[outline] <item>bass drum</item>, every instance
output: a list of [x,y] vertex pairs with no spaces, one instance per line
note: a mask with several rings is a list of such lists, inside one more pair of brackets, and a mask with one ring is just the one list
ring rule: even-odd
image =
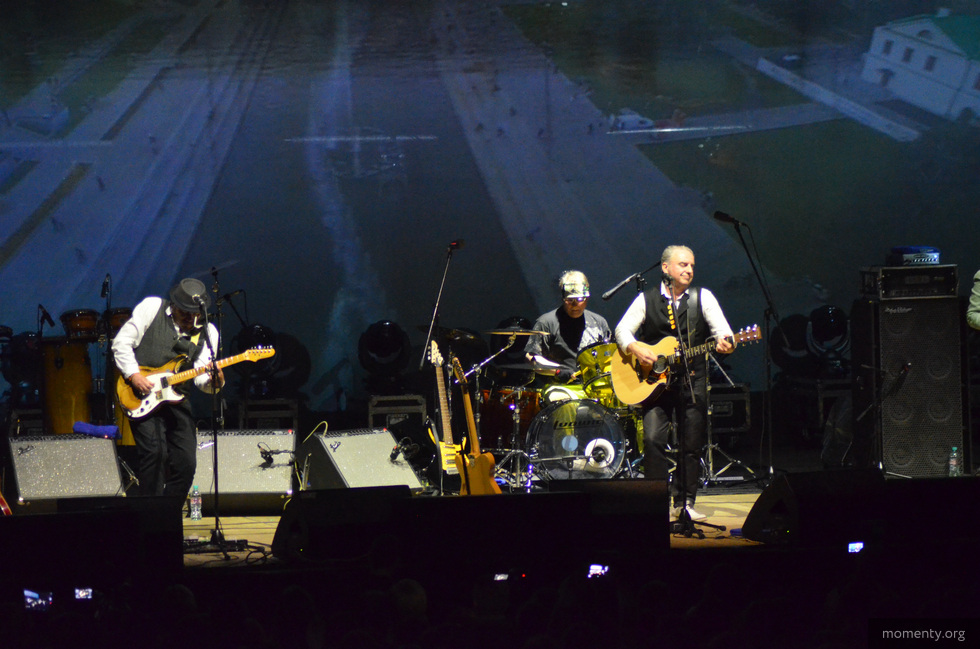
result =
[[595,479],[612,478],[617,474],[626,454],[626,443],[622,428],[613,413],[596,401],[579,399],[554,403],[544,409],[536,416],[529,429],[527,442],[531,461],[547,479]]

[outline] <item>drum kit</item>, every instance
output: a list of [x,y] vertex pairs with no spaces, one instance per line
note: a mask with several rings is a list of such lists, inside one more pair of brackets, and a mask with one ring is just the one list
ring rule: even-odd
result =
[[[569,383],[555,378],[562,366],[538,355],[520,367],[509,367],[512,375],[529,377],[521,384],[513,385],[497,380],[493,388],[480,391],[479,439],[483,450],[492,452],[497,457],[495,477],[514,490],[532,490],[534,483],[556,480],[634,477],[642,442],[642,421],[640,410],[622,404],[614,395],[610,375],[610,366],[616,351],[616,343],[601,342],[582,349],[576,358],[578,369]],[[517,339],[546,333],[530,329],[510,328],[486,332],[493,336],[509,336],[511,345]]]
[[[0,337],[0,354],[3,376],[11,384],[11,402],[14,410],[23,411],[40,409],[43,416],[45,432],[53,434],[71,434],[76,422],[95,423],[116,423],[122,434],[121,444],[133,443],[128,419],[105,398],[104,386],[115,383],[115,367],[111,362],[105,363],[112,340],[133,312],[128,308],[108,308],[101,315],[95,309],[73,309],[60,314],[65,336],[42,336],[44,322],[54,325],[46,311],[37,331]],[[98,356],[104,366],[93,373],[89,344],[99,344]]]

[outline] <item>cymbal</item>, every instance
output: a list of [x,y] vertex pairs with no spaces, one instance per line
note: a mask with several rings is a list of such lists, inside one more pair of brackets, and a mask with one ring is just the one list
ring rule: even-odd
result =
[[521,329],[519,328],[513,328],[511,329],[506,329],[487,331],[486,334],[491,335],[505,335],[503,336],[517,335],[521,336],[526,335],[547,335],[548,332],[542,331]]
[[[455,329],[438,326],[433,329],[433,337],[440,340],[444,340],[451,345],[456,343],[469,344],[475,344],[479,345],[483,343],[479,335],[473,332],[462,329]],[[423,332],[428,332],[429,326],[418,325],[418,329]]]

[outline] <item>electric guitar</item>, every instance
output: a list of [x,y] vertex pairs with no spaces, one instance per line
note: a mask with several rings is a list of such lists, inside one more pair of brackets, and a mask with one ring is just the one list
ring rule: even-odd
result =
[[8,504],[1,493],[0,495],[0,512],[2,512],[2,515],[12,515],[12,512]]
[[469,453],[458,452],[455,456],[455,463],[461,479],[460,495],[475,495],[502,494],[500,488],[493,478],[495,462],[492,453],[481,453],[476,428],[473,410],[464,373],[457,358],[453,357],[452,364],[454,372],[462,390],[464,408],[466,416],[468,432]]
[[429,435],[436,447],[439,464],[439,469],[447,475],[456,475],[458,471],[455,462],[455,456],[463,451],[461,445],[454,445],[453,441],[447,393],[443,368],[443,359],[435,341],[431,341],[430,350],[430,360],[435,367],[436,378],[441,418],[442,440],[437,439],[431,427],[429,427]]
[[[130,384],[120,374],[116,383],[116,395],[119,404],[131,419],[137,419],[146,416],[163,402],[179,402],[185,397],[173,390],[174,386],[194,378],[208,371],[208,365],[177,372],[178,367],[187,360],[187,356],[181,355],[160,368],[140,367],[140,371],[154,386],[145,397],[138,396]],[[275,349],[258,347],[237,355],[220,360],[216,364],[222,368],[244,361],[254,361],[270,357],[275,354]]]
[[[672,372],[682,361],[677,339],[671,336],[666,336],[653,345],[647,345],[648,349],[657,356],[657,360],[652,367],[643,367],[632,354],[624,353],[617,347],[617,353],[612,359],[610,370],[614,393],[619,400],[628,405],[636,405],[649,397],[658,398],[666,388]],[[736,343],[760,341],[761,333],[757,324],[735,333],[729,338]],[[688,359],[704,354],[714,348],[715,342],[709,341],[703,344],[687,348],[685,352]]]

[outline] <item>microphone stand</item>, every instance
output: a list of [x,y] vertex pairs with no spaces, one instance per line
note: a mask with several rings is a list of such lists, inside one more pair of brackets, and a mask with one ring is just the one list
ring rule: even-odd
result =
[[[221,529],[220,512],[219,467],[218,444],[218,431],[219,425],[223,425],[223,419],[221,415],[218,395],[219,377],[218,357],[209,335],[210,325],[204,299],[198,299],[199,311],[204,321],[203,336],[205,343],[211,354],[211,361],[208,371],[211,388],[211,425],[212,447],[213,500],[215,524],[211,532],[210,543],[192,548],[191,551],[201,553],[220,551],[226,559],[230,559],[228,552],[228,545]],[[233,549],[243,549],[249,546],[247,541],[240,540],[235,542]]]
[[[766,304],[763,323],[765,379],[766,387],[763,397],[763,418],[762,435],[764,440],[760,445],[760,457],[762,452],[762,444],[768,443],[768,473],[764,479],[771,481],[775,476],[773,461],[772,403],[771,399],[772,385],[772,356],[769,340],[772,329],[770,323],[774,322],[778,325],[780,318],[767,283],[755,261],[740,228],[744,226],[751,231],[747,224],[724,213],[715,211],[714,219],[733,225],[759,285]],[[789,344],[782,329],[777,327],[783,337],[788,348]]]
[[445,266],[435,304],[426,339],[423,345],[423,351],[419,366],[419,372],[423,369],[426,361],[430,343],[437,323],[440,304],[454,248],[455,249],[462,246],[462,239],[451,243],[447,248],[447,253]]
[[[685,433],[687,402],[682,394],[674,410],[678,447],[677,470],[673,478],[679,481],[679,490],[683,489],[686,484],[688,468],[687,464],[687,442]],[[669,308],[676,327],[678,352],[681,359],[685,386],[690,396],[692,404],[697,404],[697,399],[686,344],[682,335],[678,316],[674,310],[674,294],[671,277],[665,276],[664,281],[670,294]],[[699,539],[705,539],[703,531],[696,526],[709,527],[719,531],[725,531],[727,527],[700,521],[693,521],[688,512],[685,492],[685,499],[681,505],[677,520],[671,523],[670,530],[672,534],[680,534],[688,538],[695,536]],[[707,373],[703,379],[707,381]],[[686,320],[690,323],[689,315]],[[692,333],[688,328],[688,334]]]

